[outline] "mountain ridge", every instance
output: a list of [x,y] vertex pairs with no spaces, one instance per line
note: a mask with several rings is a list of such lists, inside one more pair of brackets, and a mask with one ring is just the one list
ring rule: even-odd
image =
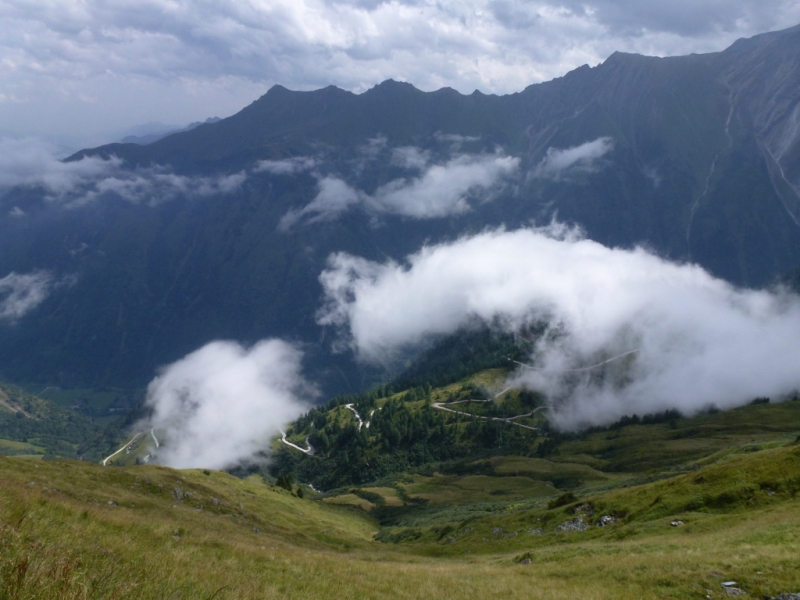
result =
[[[386,81],[359,95],[334,87],[298,93],[277,85],[233,116],[146,145],[114,144],[76,152],[65,165],[93,156],[121,160],[105,191],[64,210],[43,188],[15,188],[0,198],[0,274],[45,270],[75,283],[59,287],[29,316],[3,328],[0,352],[5,377],[25,381],[146,384],[160,365],[172,362],[213,339],[237,339],[249,344],[265,337],[283,336],[308,345],[321,372],[339,380],[337,391],[357,390],[375,380],[347,356],[333,355],[314,317],[322,292],[318,278],[332,252],[346,252],[372,260],[401,259],[423,246],[490,228],[515,228],[557,221],[581,228],[589,238],[611,247],[643,246],[672,261],[695,263],[737,286],[761,287],[800,266],[800,113],[800,29],[794,28],[741,41],[719,53],[664,58],[615,53],[597,67],[582,66],[559,78],[504,96],[443,90],[424,92],[407,83]],[[283,219],[314,203],[326,179],[340,181],[358,200],[402,183],[411,185],[460,161],[485,161],[501,155],[519,162],[514,173],[493,188],[465,193],[470,209],[435,217],[371,212],[358,202],[340,213],[282,230]],[[118,176],[135,181],[177,182],[170,199],[129,199],[114,192]],[[561,171],[545,169],[551,158],[579,148],[602,152]],[[414,148],[420,168],[398,165],[397,151]],[[272,173],[259,165],[294,160],[305,167]],[[231,189],[212,188],[227,177],[234,177]],[[193,196],[192,186],[220,191]]]

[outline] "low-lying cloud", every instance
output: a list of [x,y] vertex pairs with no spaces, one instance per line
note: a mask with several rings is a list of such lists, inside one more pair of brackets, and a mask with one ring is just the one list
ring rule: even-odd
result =
[[48,296],[54,284],[54,277],[47,271],[37,271],[27,274],[20,274],[12,272],[0,279],[0,322],[15,322],[20,319],[40,305]]
[[418,219],[430,219],[465,213],[471,209],[470,198],[478,194],[485,196],[503,184],[504,179],[515,173],[519,166],[519,158],[498,154],[460,155],[452,158],[443,164],[428,164],[429,154],[421,150],[410,148],[401,148],[393,151],[393,162],[406,168],[420,170],[419,176],[396,179],[380,187],[371,195],[352,187],[338,177],[330,176],[320,179],[318,195],[304,208],[288,212],[280,222],[280,229],[285,231],[298,224],[332,220],[353,207],[360,206],[374,215],[389,214]]
[[613,149],[613,139],[609,137],[603,137],[577,146],[564,149],[549,148],[545,156],[533,171],[532,176],[538,178],[547,178],[558,179],[567,174],[578,171],[589,172],[598,170],[600,159]]
[[[552,420],[564,429],[611,422],[626,414],[643,414],[675,408],[689,414],[710,406],[733,407],[763,395],[779,399],[800,389],[800,372],[796,358],[800,349],[800,299],[786,292],[740,290],[695,266],[670,263],[641,248],[629,250],[607,248],[559,225],[543,229],[497,230],[426,248],[400,262],[375,263],[343,253],[333,255],[320,278],[327,300],[317,316],[319,324],[340,327],[344,339],[363,361],[386,362],[434,336],[450,334],[478,319],[515,333],[541,329],[529,361],[532,368],[521,368],[508,383],[545,392],[549,400]],[[627,353],[601,367],[576,371]]]
[[149,384],[146,403],[152,410],[152,419],[139,425],[155,428],[162,440],[157,456],[157,462],[177,468],[204,468],[220,469],[255,461],[268,447],[273,437],[286,425],[307,410],[316,396],[316,389],[304,379],[301,373],[302,352],[285,341],[273,339],[260,342],[250,349],[233,342],[217,341],[210,343],[167,367]]
[[[40,189],[49,203],[72,208],[112,195],[137,204],[155,205],[182,196],[198,197],[232,193],[238,189],[247,178],[247,173],[242,172],[214,177],[191,177],[175,174],[165,167],[155,165],[144,168],[127,169],[120,158],[113,157],[106,159],[90,155],[76,161],[64,162],[57,158],[55,147],[34,138],[18,139],[0,138],[0,192],[17,187]],[[24,217],[24,211],[16,207],[8,214],[18,217]]]
[[318,164],[317,160],[311,157],[300,156],[279,160],[260,160],[252,171],[257,172],[265,172],[276,175],[291,175],[302,172],[311,170]]

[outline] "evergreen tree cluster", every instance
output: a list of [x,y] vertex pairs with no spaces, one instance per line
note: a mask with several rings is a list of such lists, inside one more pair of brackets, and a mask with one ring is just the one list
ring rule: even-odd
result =
[[[274,475],[294,474],[298,480],[312,483],[317,488],[325,490],[370,482],[386,475],[411,469],[430,463],[454,460],[495,451],[525,453],[531,451],[531,434],[508,423],[455,414],[435,409],[431,401],[432,386],[425,384],[410,389],[401,395],[393,394],[393,386],[383,386],[369,393],[358,396],[343,396],[335,398],[325,406],[315,408],[295,422],[292,432],[306,435],[314,451],[314,455],[304,455],[289,448],[281,448],[274,457],[271,469]],[[365,423],[360,427],[348,409],[342,407],[351,403]],[[377,400],[388,396],[388,400],[378,407]]]

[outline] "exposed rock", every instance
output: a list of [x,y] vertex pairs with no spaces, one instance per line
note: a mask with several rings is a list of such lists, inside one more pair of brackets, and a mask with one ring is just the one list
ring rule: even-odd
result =
[[504,532],[505,531],[501,528],[497,527],[492,529],[492,534],[496,536],[498,535],[502,535]]
[[220,502],[217,498],[211,498],[211,502],[214,507],[219,506]]
[[110,506],[118,506],[118,505],[115,501],[111,500],[110,500],[106,503]]
[[172,493],[173,497],[177,499],[177,500],[181,500],[184,498],[184,494],[182,490],[178,487],[174,488],[174,489]]
[[597,527],[603,527],[614,524],[617,520],[616,517],[608,515],[602,515],[597,522]]
[[582,515],[571,521],[565,522],[560,525],[555,529],[558,531],[568,532],[575,531],[584,531],[588,529],[589,525],[584,522]]
[[675,520],[670,523],[670,525],[673,527],[680,527],[684,525],[684,522],[681,520]]

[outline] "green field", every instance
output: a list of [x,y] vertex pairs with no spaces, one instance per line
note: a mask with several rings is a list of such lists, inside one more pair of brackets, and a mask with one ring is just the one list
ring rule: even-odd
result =
[[[725,412],[713,411],[687,418],[674,414],[627,418],[609,427],[569,435],[550,430],[543,412],[536,413],[537,431],[438,410],[431,404],[469,398],[498,379],[494,371],[441,389],[420,388],[351,399],[370,426],[359,429],[348,399],[314,410],[291,427],[289,439],[300,445],[320,431],[330,432],[327,448],[312,457],[275,442],[272,462],[243,480],[227,473],[140,465],[151,445],[146,431],[106,466],[71,460],[30,461],[20,456],[0,458],[0,599],[89,598],[576,598],[727,598],[732,592],[745,599],[800,592],[800,401],[757,403]],[[511,393],[494,407],[480,402],[449,405],[484,415],[529,409],[537,399]],[[7,396],[30,407],[46,425],[60,412],[6,385]],[[49,450],[33,440],[0,440],[0,450],[36,458]],[[380,475],[315,493],[304,471],[333,481]],[[11,408],[6,416],[9,428],[22,420]],[[721,583],[732,581],[736,590],[725,591]]]
[[[800,445],[794,443],[769,449],[725,453],[694,472],[658,482],[595,494],[554,508],[520,506],[468,518],[459,523],[428,525],[388,540],[370,512],[297,497],[256,477],[240,480],[222,472],[179,471],[153,466],[115,468],[70,461],[36,462],[0,457],[0,597],[5,598],[434,598],[576,598],[671,598],[727,597],[720,583],[731,580],[751,598],[800,590],[797,560],[800,544]],[[421,493],[435,493],[435,479],[407,484]],[[617,521],[600,528],[594,522],[607,514]],[[563,524],[584,523],[585,530],[571,530]],[[451,494],[452,480],[441,487],[443,495]],[[679,518],[684,526],[669,525]]]

